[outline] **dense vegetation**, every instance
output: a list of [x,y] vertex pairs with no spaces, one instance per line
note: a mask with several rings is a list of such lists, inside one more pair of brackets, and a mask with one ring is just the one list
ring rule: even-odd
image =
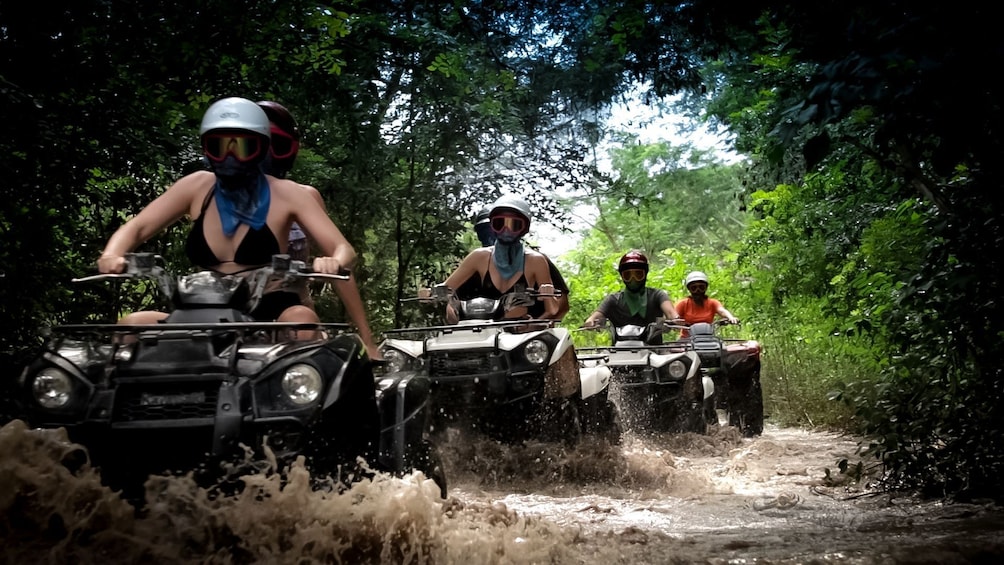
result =
[[[413,323],[430,314],[401,308],[399,300],[420,284],[441,280],[472,242],[467,221],[474,210],[504,190],[526,194],[541,214],[562,222],[570,204],[554,197],[571,191],[599,209],[598,223],[567,261],[575,299],[570,323],[581,321],[604,291],[617,289],[609,264],[627,248],[641,247],[665,265],[651,280],[677,292],[683,272],[694,266],[713,272],[714,289],[746,322],[742,330],[763,340],[774,375],[765,387],[775,416],[851,427],[868,435],[889,487],[920,487],[935,495],[1000,496],[1002,426],[1001,203],[994,193],[1002,183],[1000,86],[992,72],[1004,54],[989,7],[973,2],[943,4],[892,2],[574,2],[556,1],[459,3],[265,1],[140,3],[111,0],[65,0],[47,4],[44,16],[22,6],[0,5],[0,97],[6,134],[0,140],[0,271],[0,347],[8,378],[39,339],[39,328],[60,321],[109,320],[141,299],[112,288],[70,288],[65,281],[90,269],[108,235],[174,178],[201,165],[195,147],[198,118],[211,100],[227,95],[277,99],[293,109],[307,135],[294,177],[321,190],[336,221],[363,256],[358,273],[373,324],[377,329]],[[608,106],[640,82],[652,104],[682,94],[688,111],[727,132],[748,163],[741,169],[675,155],[673,147],[626,144],[614,154],[615,174],[601,175],[594,164]],[[147,244],[181,267],[177,241],[182,225]],[[845,409],[821,408],[829,390]]]

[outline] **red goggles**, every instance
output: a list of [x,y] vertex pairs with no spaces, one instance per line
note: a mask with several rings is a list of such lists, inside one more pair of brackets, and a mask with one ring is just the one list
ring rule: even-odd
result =
[[647,276],[647,272],[642,269],[629,269],[627,270],[621,271],[621,278],[626,282],[640,282],[645,280]]
[[202,140],[203,150],[206,156],[213,161],[220,162],[226,159],[227,155],[232,155],[239,161],[244,162],[252,160],[259,156],[262,150],[262,141],[259,136],[252,134],[226,133],[211,133],[204,136]]
[[270,152],[273,159],[284,159],[292,157],[298,153],[299,143],[295,138],[273,124],[270,129],[271,137]]
[[522,233],[527,227],[527,222],[522,216],[516,215],[510,215],[504,214],[491,217],[491,228],[496,233],[501,233],[507,231],[514,233]]

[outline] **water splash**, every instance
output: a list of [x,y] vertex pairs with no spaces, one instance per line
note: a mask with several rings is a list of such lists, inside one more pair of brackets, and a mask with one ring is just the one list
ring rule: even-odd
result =
[[451,497],[443,501],[434,482],[417,473],[399,478],[377,473],[347,487],[323,477],[311,477],[302,460],[281,471],[266,459],[253,474],[239,477],[243,488],[228,495],[200,486],[192,476],[150,477],[145,485],[145,509],[140,512],[104,485],[81,447],[70,443],[62,430],[32,430],[17,420],[0,428],[0,539],[5,563],[70,563],[247,564],[372,563],[457,565],[550,563],[554,564],[771,563],[916,563],[918,554],[943,562],[971,562],[972,556],[1004,556],[1004,515],[992,508],[921,503],[892,497],[872,498],[850,487],[825,484],[822,468],[855,446],[851,440],[830,434],[768,427],[762,438],[743,438],[731,428],[715,428],[707,435],[684,434],[626,435],[618,447],[587,440],[572,448],[554,444],[501,445],[490,441],[449,435],[441,446],[451,485]]
[[102,484],[98,472],[85,461],[86,451],[68,441],[64,430],[31,430],[18,420],[0,428],[0,523],[6,558],[11,562],[93,563],[154,561],[160,563],[502,563],[560,559],[571,536],[552,524],[519,516],[499,505],[464,504],[455,499],[442,501],[436,484],[419,473],[399,478],[377,473],[370,479],[357,481],[349,488],[318,488],[300,459],[282,473],[260,473],[243,477],[244,489],[231,496],[218,496],[196,484],[191,476],[152,476],[146,483],[146,506],[140,512]]

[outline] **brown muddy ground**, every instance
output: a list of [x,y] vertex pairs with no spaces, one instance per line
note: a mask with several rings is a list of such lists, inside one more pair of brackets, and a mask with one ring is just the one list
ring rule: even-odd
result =
[[378,476],[340,494],[311,490],[308,473],[301,467],[292,468],[284,486],[275,475],[246,477],[248,487],[238,496],[213,500],[186,478],[152,478],[148,483],[148,512],[139,517],[86,466],[72,474],[60,461],[75,448],[58,433],[30,431],[17,421],[0,428],[0,528],[5,563],[427,563],[468,565],[486,563],[624,564],[667,563],[1004,563],[1004,510],[988,504],[942,504],[871,492],[838,474],[835,463],[843,456],[855,461],[855,441],[834,434],[768,426],[761,438],[745,439],[726,427],[703,437],[691,434],[626,437],[620,447],[586,442],[571,450],[545,443],[510,447],[453,435],[443,452],[451,483],[449,499],[439,500],[437,487],[419,474],[401,478]]

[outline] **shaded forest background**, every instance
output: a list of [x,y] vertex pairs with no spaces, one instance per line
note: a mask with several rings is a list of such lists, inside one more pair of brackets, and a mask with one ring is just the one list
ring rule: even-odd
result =
[[[564,2],[337,2],[57,0],[42,6],[0,5],[0,237],[0,354],[8,383],[50,324],[108,320],[149,300],[118,288],[70,287],[68,279],[89,271],[110,233],[180,175],[201,167],[196,131],[203,111],[216,98],[232,95],[281,101],[294,112],[306,137],[292,178],[319,188],[336,222],[362,255],[357,272],[372,324],[378,330],[425,322],[432,314],[400,305],[418,286],[442,280],[471,246],[470,214],[505,191],[523,194],[541,216],[570,227],[571,211],[586,204],[598,212],[576,249],[560,260],[574,294],[567,325],[580,323],[605,292],[619,288],[610,264],[628,248],[643,248],[657,266],[649,280],[679,296],[682,275],[695,266],[711,273],[713,292],[744,320],[742,332],[765,343],[765,393],[772,418],[782,423],[840,427],[869,437],[860,461],[845,461],[847,473],[879,472],[883,485],[939,496],[1000,498],[1003,457],[1001,285],[1002,92],[994,73],[1004,56],[995,18],[982,3],[836,2]],[[679,100],[677,109],[727,133],[744,164],[728,166],[692,148],[647,144],[606,128],[610,107],[640,85],[647,105]],[[179,269],[187,268],[179,243],[184,224],[147,243]],[[614,138],[611,173],[598,168],[603,141]],[[325,314],[338,317],[338,304],[324,302]]]

